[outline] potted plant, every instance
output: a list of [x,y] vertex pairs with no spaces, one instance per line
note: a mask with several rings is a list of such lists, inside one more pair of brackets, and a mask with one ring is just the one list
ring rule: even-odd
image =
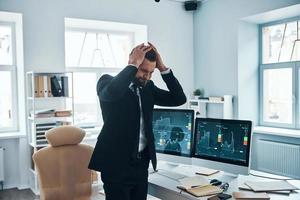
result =
[[195,89],[197,90],[194,90],[193,94],[195,99],[199,99],[199,96],[200,98],[203,94],[203,92],[199,89]]

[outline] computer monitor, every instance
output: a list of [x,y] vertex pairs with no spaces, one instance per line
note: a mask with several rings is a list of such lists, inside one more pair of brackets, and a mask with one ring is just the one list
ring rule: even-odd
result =
[[249,174],[249,160],[252,123],[251,121],[241,120],[214,119],[208,118],[196,118],[195,128],[193,154],[193,156],[197,159],[193,159],[192,163],[198,165],[207,167],[235,174]]
[[153,131],[155,142],[156,152],[165,154],[181,156],[190,157],[192,152],[192,145],[194,125],[194,110],[172,109],[166,109],[156,108],[153,112]]

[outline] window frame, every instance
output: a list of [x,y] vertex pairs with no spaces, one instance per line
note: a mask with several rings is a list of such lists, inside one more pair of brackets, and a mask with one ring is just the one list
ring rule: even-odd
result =
[[[126,30],[122,31],[111,30],[101,29],[82,28],[76,27],[65,27],[65,34],[68,31],[80,32],[97,33],[103,34],[110,33],[117,35],[127,34],[131,36],[132,40],[130,41],[133,47],[134,41],[134,32],[124,31]],[[108,69],[121,69],[123,68],[111,67],[99,67],[81,66],[70,66],[68,67],[65,62],[66,69],[67,68],[83,68],[90,69],[94,68],[99,69],[99,68]]]
[[[92,73],[96,74],[97,80],[101,77],[102,74],[107,73],[118,73],[124,68],[110,67],[99,67],[79,66],[67,66],[65,62],[65,67],[67,71],[70,71],[74,73]],[[122,35],[122,34],[126,34],[131,35],[132,40],[130,41],[132,46],[133,46],[134,40],[134,33],[132,32],[123,31],[119,31],[100,29],[80,28],[66,27],[65,29],[65,33],[68,31],[88,32],[91,33],[110,33]],[[100,122],[101,114],[100,116],[101,111],[99,102],[97,99],[97,121]],[[102,127],[103,124],[97,123],[95,124],[91,124],[94,125],[96,129]],[[76,125],[75,121],[74,119],[74,124]],[[95,86],[95,91],[96,89],[96,84]]]
[[[259,121],[260,125],[273,127],[284,128],[296,129],[300,129],[300,95],[299,97],[300,91],[300,77],[299,79],[300,73],[300,61],[281,62],[275,63],[269,63],[263,64],[263,28],[265,27],[282,24],[291,22],[296,21],[300,21],[300,16],[296,17],[290,18],[272,22],[259,25]],[[264,91],[264,80],[263,78],[264,70],[269,69],[280,69],[283,68],[292,68],[292,122],[291,124],[272,122],[268,122],[264,121],[264,95],[263,97]]]
[[[132,24],[126,23],[114,22],[95,20],[78,19],[72,18],[65,18],[65,33],[68,31],[72,31],[91,32],[100,33],[125,34],[130,34],[132,49],[136,45],[147,41],[147,25]],[[113,73],[119,73],[124,68],[110,67],[100,67],[78,66],[67,66],[65,62],[65,67],[66,71],[70,71],[74,73],[80,72],[82,73],[86,72],[87,73],[95,73],[98,80],[102,74]],[[98,115],[97,116],[99,123],[98,122],[95,124],[95,128],[101,128],[103,124],[100,123],[101,115],[101,111],[98,99],[97,101],[97,111]],[[95,93],[96,91],[96,84],[95,86]]]
[[[95,73],[98,81],[99,77],[100,78],[103,73],[117,73],[121,71],[123,69],[121,68],[105,68],[87,67],[67,67],[66,65],[66,70],[72,72],[74,77],[74,73]],[[101,111],[100,106],[98,99],[97,100],[97,114],[98,112],[97,119],[99,123],[100,115]],[[95,125],[95,128],[99,128],[102,127],[103,124],[97,123],[92,125]],[[96,84],[95,86],[95,93],[96,91]],[[74,124],[76,125],[75,121],[74,119]],[[74,90],[73,93],[75,92]],[[74,94],[72,95],[75,96]],[[72,97],[74,98],[76,97]]]
[[0,64],[0,71],[3,72],[9,72],[11,73],[12,99],[12,106],[11,117],[13,122],[11,127],[4,128],[0,128],[0,134],[6,132],[15,132],[19,130],[19,117],[18,112],[19,114],[18,99],[18,88],[17,69],[17,65],[16,44],[16,23],[14,22],[0,21],[0,26],[8,26],[11,28],[12,56],[12,64],[10,65],[6,65]]
[[297,113],[299,114],[296,114],[295,119],[295,123],[296,123],[295,125],[296,129],[300,129],[300,61],[296,61],[298,62],[295,62],[295,82],[296,86],[298,85],[298,89],[297,87],[295,87],[295,105],[296,105],[295,109],[295,113]]

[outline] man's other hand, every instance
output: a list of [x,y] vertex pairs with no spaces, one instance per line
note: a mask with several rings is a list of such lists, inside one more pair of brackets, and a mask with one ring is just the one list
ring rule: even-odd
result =
[[129,59],[128,64],[132,64],[136,66],[138,68],[142,63],[145,57],[145,54],[152,49],[152,48],[151,44],[150,46],[146,46],[143,44],[141,44],[139,45],[134,48],[129,56]]
[[152,48],[156,53],[157,58],[156,59],[156,69],[157,67],[159,71],[162,72],[166,70],[167,70],[167,68],[164,64],[160,55],[158,52],[158,51],[154,45],[152,43],[148,42]]

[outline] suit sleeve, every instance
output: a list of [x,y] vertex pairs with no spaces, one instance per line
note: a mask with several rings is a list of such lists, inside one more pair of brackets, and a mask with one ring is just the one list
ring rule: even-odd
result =
[[169,91],[164,90],[159,88],[154,85],[153,86],[154,105],[165,106],[179,106],[185,103],[187,99],[180,84],[173,74],[171,70],[170,73],[161,76],[166,84]]
[[109,75],[106,74],[102,76],[99,80],[97,84],[97,93],[101,101],[116,101],[120,99],[125,94],[126,90],[135,77],[135,76],[137,72],[137,68],[129,65],[129,66],[125,67],[117,76],[113,77]]

